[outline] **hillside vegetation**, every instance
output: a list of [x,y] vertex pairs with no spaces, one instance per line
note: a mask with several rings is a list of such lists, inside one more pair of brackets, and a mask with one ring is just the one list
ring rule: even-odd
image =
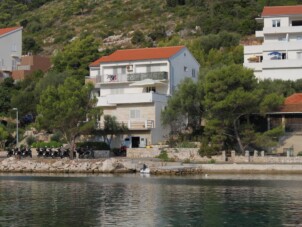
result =
[[100,50],[113,47],[122,48],[140,46],[157,46],[159,41],[166,41],[178,36],[182,40],[190,40],[194,38],[211,34],[216,34],[222,31],[234,32],[242,36],[253,34],[258,25],[254,19],[259,16],[264,5],[279,5],[302,4],[301,0],[277,0],[271,1],[265,0],[162,0],[59,0],[1,0],[0,5],[0,27],[20,25],[24,27],[25,52],[30,51],[51,54],[57,49],[61,49],[66,44],[77,38],[91,34],[99,44]]

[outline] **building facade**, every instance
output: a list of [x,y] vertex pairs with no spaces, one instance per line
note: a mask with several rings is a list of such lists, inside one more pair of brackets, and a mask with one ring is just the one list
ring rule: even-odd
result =
[[302,78],[302,5],[297,5],[293,6],[280,6],[264,7],[264,8],[260,18],[255,19],[263,24],[263,30],[255,33],[256,37],[263,41],[261,45],[252,45],[244,46],[244,66],[254,70],[255,76],[259,79],[271,79],[294,80]]
[[0,29],[0,72],[5,76],[9,76],[14,69],[17,69],[17,66],[20,61],[22,53],[22,27],[13,27],[9,28],[4,28]]
[[[181,81],[188,76],[197,82],[199,71],[199,64],[186,47],[182,46],[176,46],[172,47],[150,48],[119,50],[108,56],[103,57],[90,64],[90,76],[86,78],[86,82],[91,80],[95,85],[95,92],[98,98],[97,106],[103,107],[103,116],[106,115],[116,116],[118,122],[125,124],[128,128],[128,134],[115,139],[113,146],[117,147],[126,141],[129,147],[143,147],[164,141],[170,130],[162,127],[160,116],[162,111],[166,107],[168,99]],[[103,119],[99,123],[102,128]]]
[[21,80],[25,79],[26,76],[36,71],[38,71],[40,70],[45,73],[46,72],[51,68],[51,62],[50,58],[46,56],[32,55],[26,55],[21,57],[21,61],[17,66],[17,68],[12,71],[12,78],[15,80]]

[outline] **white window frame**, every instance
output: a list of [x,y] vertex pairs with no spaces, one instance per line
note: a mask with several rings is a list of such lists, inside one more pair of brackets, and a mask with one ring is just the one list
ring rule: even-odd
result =
[[274,19],[276,20],[272,20],[272,27],[280,27],[281,25],[281,20],[279,19]]
[[132,119],[140,119],[140,110],[138,109],[130,109],[129,114],[129,118]]

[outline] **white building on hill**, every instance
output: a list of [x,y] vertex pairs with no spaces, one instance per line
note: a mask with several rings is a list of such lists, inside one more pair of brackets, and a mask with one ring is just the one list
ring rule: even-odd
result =
[[302,5],[297,5],[293,6],[282,6],[264,7],[261,17],[256,19],[258,21],[263,23],[263,31],[256,31],[256,37],[263,40],[262,45],[258,45],[244,46],[244,66],[253,69],[256,77],[260,79],[265,79],[269,78],[274,79],[291,80],[302,79]]
[[12,27],[8,28],[0,28],[0,73],[4,74],[7,76],[11,74],[12,70],[17,69],[17,65],[20,61],[22,53],[22,27]]
[[[91,64],[90,65],[90,76],[86,78],[86,81],[92,81],[99,95],[97,105],[102,107],[104,115],[111,115],[117,117],[118,122],[126,124],[129,130],[128,135],[125,135],[131,147],[144,147],[152,144],[156,144],[164,140],[169,131],[162,127],[160,118],[161,112],[167,104],[168,97],[172,95],[175,88],[184,78],[189,77],[197,82],[199,71],[199,64],[186,47],[182,46],[175,46],[173,47],[151,48],[120,50],[116,51],[111,55],[102,57]],[[120,146],[125,138],[116,138],[115,142],[113,146]]]

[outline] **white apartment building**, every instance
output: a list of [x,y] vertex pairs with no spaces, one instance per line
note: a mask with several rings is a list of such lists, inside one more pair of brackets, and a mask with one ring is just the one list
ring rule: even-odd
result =
[[9,28],[0,28],[0,72],[4,73],[6,77],[7,76],[11,74],[12,70],[17,69],[17,66],[20,61],[22,53],[22,27],[11,27]]
[[253,69],[256,77],[260,79],[271,79],[294,80],[302,78],[302,5],[296,5],[292,6],[280,6],[264,7],[261,17],[256,19],[258,21],[263,23],[263,31],[256,31],[256,37],[263,41],[262,45],[254,45],[244,46],[244,66]]
[[[121,145],[126,138],[130,147],[144,147],[148,145],[156,144],[165,140],[169,130],[162,127],[160,116],[167,103],[168,98],[172,95],[174,90],[181,81],[187,77],[197,81],[199,73],[199,64],[189,51],[185,46],[174,46],[172,47],[150,48],[119,50],[108,56],[101,57],[90,65],[90,76],[86,78],[86,81],[92,81],[95,85],[98,101],[97,106],[103,107],[103,115],[109,115],[116,116],[118,122],[125,124],[128,128],[128,134],[114,140],[113,148]],[[100,127],[102,126],[102,118],[101,120]]]

